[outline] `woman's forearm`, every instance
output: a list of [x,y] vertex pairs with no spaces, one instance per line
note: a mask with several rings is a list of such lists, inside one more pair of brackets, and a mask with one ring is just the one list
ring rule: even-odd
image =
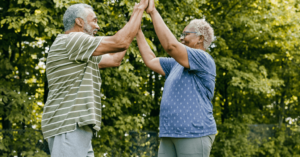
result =
[[144,35],[142,31],[140,30],[139,30],[137,35],[136,37],[140,53],[147,67],[149,63],[152,59],[156,58],[155,54],[152,51],[146,40]]
[[175,44],[178,43],[177,39],[175,37],[169,29],[163,20],[161,16],[157,10],[155,8],[154,11],[151,12],[150,15],[152,19],[155,30],[156,33],[158,37],[160,42],[165,50],[168,52],[172,49]]

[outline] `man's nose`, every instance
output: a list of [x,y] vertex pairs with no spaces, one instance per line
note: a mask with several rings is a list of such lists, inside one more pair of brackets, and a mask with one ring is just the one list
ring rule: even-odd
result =
[[100,30],[100,28],[98,24],[96,25],[96,29]]

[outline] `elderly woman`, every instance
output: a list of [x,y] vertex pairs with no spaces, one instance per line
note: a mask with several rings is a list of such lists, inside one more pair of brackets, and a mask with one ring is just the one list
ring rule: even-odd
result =
[[149,5],[146,11],[152,18],[156,33],[164,49],[173,58],[167,58],[163,57],[157,58],[151,50],[146,41],[142,31],[139,30],[136,37],[141,55],[147,67],[156,72],[166,77],[160,109],[159,127],[161,140],[158,155],[158,157],[189,157],[208,157],[210,153],[215,136],[217,132],[216,125],[213,115],[213,106],[211,102],[214,94],[216,71],[216,67],[213,59],[205,50],[209,47],[213,40],[214,34],[212,27],[203,19],[198,19],[191,21],[189,25],[184,29],[179,42],[177,40],[165,24],[160,15],[154,6],[154,0],[150,0]]

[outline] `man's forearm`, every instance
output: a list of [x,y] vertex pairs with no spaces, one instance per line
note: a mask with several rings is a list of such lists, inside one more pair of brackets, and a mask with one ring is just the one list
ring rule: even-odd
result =
[[126,52],[126,50],[124,51],[122,51],[118,53],[111,53],[105,54],[102,56],[102,60],[101,61],[98,65],[98,66],[101,70],[103,68],[116,67],[120,66],[123,58]]
[[[138,26],[137,29],[137,31],[140,25],[138,25],[131,21],[134,21],[138,16],[137,14],[141,11],[137,10],[134,10],[131,16],[129,22],[118,32],[118,36],[119,34],[122,38],[123,33],[126,33],[125,29],[126,30],[128,29],[130,25],[135,25],[133,26],[137,25]],[[118,63],[122,63],[121,62],[123,59],[125,55],[127,50],[117,53],[110,53],[109,56],[110,54],[113,58],[114,62]],[[130,46],[131,41],[132,43],[133,37],[129,44]],[[128,31],[126,32],[130,34],[130,32]],[[132,23],[129,23],[130,22]]]
[[148,65],[149,61],[150,61],[155,58],[156,58],[155,54],[153,53],[148,44],[142,31],[140,30],[137,35],[136,37],[140,53],[146,65]]
[[130,44],[136,35],[141,23],[144,10],[145,9],[137,8],[133,13],[129,21],[115,36],[119,39],[125,44],[126,44],[128,48]]
[[125,55],[127,50],[117,53],[112,53],[108,54],[112,56],[115,63],[119,65],[120,65]]

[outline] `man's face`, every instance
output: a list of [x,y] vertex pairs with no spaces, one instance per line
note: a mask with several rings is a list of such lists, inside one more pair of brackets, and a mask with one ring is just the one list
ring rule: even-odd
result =
[[85,21],[84,28],[84,32],[90,35],[94,36],[100,28],[99,27],[97,23],[97,19],[96,15],[92,9],[86,9],[87,13],[88,13]]

